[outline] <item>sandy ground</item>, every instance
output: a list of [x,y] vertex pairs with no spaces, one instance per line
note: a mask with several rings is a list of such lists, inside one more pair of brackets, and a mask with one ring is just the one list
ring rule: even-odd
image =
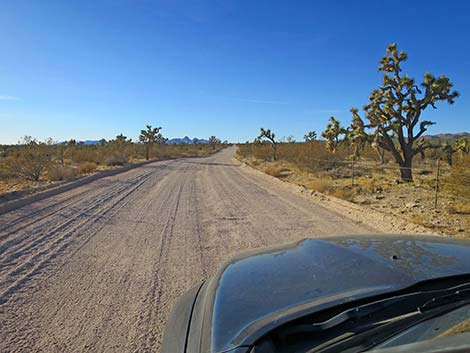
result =
[[177,297],[212,274],[222,262],[241,250],[304,238],[334,234],[375,232],[384,222],[383,218],[369,225],[345,205],[333,205],[321,196],[303,195],[302,190],[292,190],[292,186],[253,170],[232,159],[236,148],[232,147],[207,158],[189,158],[152,163],[121,174],[99,180],[0,216],[0,351],[93,352],[158,352],[167,316]]

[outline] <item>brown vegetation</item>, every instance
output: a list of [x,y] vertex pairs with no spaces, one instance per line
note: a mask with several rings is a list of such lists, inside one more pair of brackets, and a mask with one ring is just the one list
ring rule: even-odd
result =
[[30,137],[25,137],[18,145],[0,146],[0,194],[37,186],[44,183],[61,181],[81,175],[91,174],[95,171],[142,161],[146,159],[161,159],[187,157],[199,157],[206,156],[219,150],[224,146],[220,143],[204,144],[167,145],[162,138],[149,143],[134,143],[121,134],[111,141],[102,141],[95,145],[78,144],[74,140],[64,143],[56,143],[52,142],[44,143]]
[[[286,181],[301,185],[307,189],[336,197],[404,218],[412,222],[431,228],[435,231],[451,234],[470,234],[470,154],[458,153],[454,154],[454,162],[451,166],[445,162],[445,153],[440,143],[425,151],[424,159],[416,158],[414,162],[414,181],[410,183],[402,183],[400,171],[396,167],[392,156],[388,153],[384,154],[382,163],[381,158],[371,146],[366,146],[360,159],[350,160],[351,151],[347,145],[339,146],[335,153],[330,152],[323,141],[314,141],[305,143],[278,143],[277,148],[277,161],[272,161],[271,146],[261,143],[239,145],[238,158],[250,165],[266,173]],[[437,199],[437,203],[435,208],[437,160],[440,160]]]
[[94,162],[82,162],[78,167],[78,174],[89,174],[95,172],[97,168],[97,164]]

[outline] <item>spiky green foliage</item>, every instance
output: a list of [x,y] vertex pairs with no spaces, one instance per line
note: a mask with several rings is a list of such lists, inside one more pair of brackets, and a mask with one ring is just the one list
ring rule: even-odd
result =
[[340,126],[340,122],[332,116],[329,118],[329,122],[325,131],[322,132],[322,137],[326,138],[327,145],[327,149],[331,152],[336,152],[340,144],[346,141],[345,140],[343,135],[348,131]]
[[317,133],[314,131],[309,131],[308,133],[304,135],[304,138],[305,142],[311,142],[316,140],[317,138]]
[[161,133],[160,134],[161,127],[157,127],[153,128],[152,127],[151,125],[146,125],[146,129],[145,130],[141,130],[141,132],[139,136],[139,141],[143,143],[145,147],[145,156],[147,161],[149,158],[151,148],[154,144],[159,143],[163,140],[163,137]]
[[465,154],[469,154],[470,152],[470,138],[462,138],[455,141],[454,142],[452,146],[456,152],[459,152]]
[[214,150],[217,145],[221,144],[221,140],[216,137],[216,136],[213,135],[209,137],[209,143],[213,148]]
[[379,71],[384,73],[382,85],[372,91],[369,97],[369,103],[364,106],[366,125],[358,114],[357,109],[353,108],[353,122],[345,134],[349,140],[357,140],[359,146],[364,138],[368,141],[373,141],[377,147],[390,152],[400,168],[402,181],[412,181],[412,165],[413,157],[417,154],[423,155],[424,151],[428,146],[421,138],[433,122],[426,120],[422,120],[422,113],[429,107],[436,109],[438,102],[442,101],[453,104],[459,93],[452,90],[453,85],[447,77],[443,75],[436,77],[429,73],[425,73],[423,83],[419,87],[412,78],[402,72],[401,63],[407,59],[407,53],[399,51],[396,44],[392,44],[387,47],[386,54],[380,61]]
[[442,149],[446,158],[446,160],[449,166],[452,166],[453,164],[453,155],[454,155],[456,151],[450,143],[446,143],[443,147]]

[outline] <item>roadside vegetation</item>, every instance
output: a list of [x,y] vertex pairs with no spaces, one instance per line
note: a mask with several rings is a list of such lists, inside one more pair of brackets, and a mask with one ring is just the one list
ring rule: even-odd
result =
[[69,179],[107,169],[118,168],[128,164],[151,160],[186,157],[202,157],[218,151],[225,146],[216,137],[208,144],[167,144],[167,139],[160,133],[161,127],[153,128],[148,124],[140,133],[139,141],[135,142],[121,134],[108,141],[102,140],[95,144],[89,145],[72,140],[65,142],[60,142],[49,139],[45,141],[40,141],[30,136],[25,136],[15,145],[0,145],[0,194],[11,192]]
[[304,137],[305,142],[298,143],[291,140],[280,142],[270,129],[261,128],[260,133],[252,143],[239,144],[238,159],[273,176],[302,186],[313,194],[318,191],[324,195],[330,195],[403,217],[411,221],[428,227],[438,232],[470,236],[470,137],[440,140],[430,139],[425,136],[428,127],[434,123],[425,119],[425,111],[429,108],[437,109],[438,104],[442,102],[453,104],[459,94],[453,90],[449,78],[443,75],[437,77],[429,73],[424,74],[423,84],[419,85],[409,75],[402,73],[402,64],[407,58],[407,54],[398,50],[397,45],[392,43],[387,49],[378,69],[383,75],[382,84],[371,92],[368,104],[363,107],[364,113],[362,118],[358,108],[351,108],[352,123],[344,128],[336,117],[331,117],[319,141],[315,131],[307,131]]

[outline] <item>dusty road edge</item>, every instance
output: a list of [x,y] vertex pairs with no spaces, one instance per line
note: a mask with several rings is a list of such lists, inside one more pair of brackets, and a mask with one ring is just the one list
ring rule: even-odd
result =
[[18,199],[0,201],[0,215],[7,213],[20,208],[26,205],[45,199],[87,184],[94,181],[107,177],[116,175],[152,163],[161,162],[165,160],[151,160],[133,164],[130,164],[120,168],[101,171],[88,176],[79,177],[72,180],[64,181],[63,183],[53,184],[48,187],[36,191],[33,189],[26,189],[24,194],[20,194]]
[[310,190],[304,187],[278,179],[252,167],[234,157],[233,160],[235,163],[239,164],[242,170],[255,175],[278,185],[278,186],[300,195],[321,206],[337,213],[351,220],[356,223],[363,223],[372,227],[385,233],[406,234],[419,234],[448,236],[432,229],[416,224],[410,222],[406,220],[355,204],[329,195],[323,194],[317,191]]

